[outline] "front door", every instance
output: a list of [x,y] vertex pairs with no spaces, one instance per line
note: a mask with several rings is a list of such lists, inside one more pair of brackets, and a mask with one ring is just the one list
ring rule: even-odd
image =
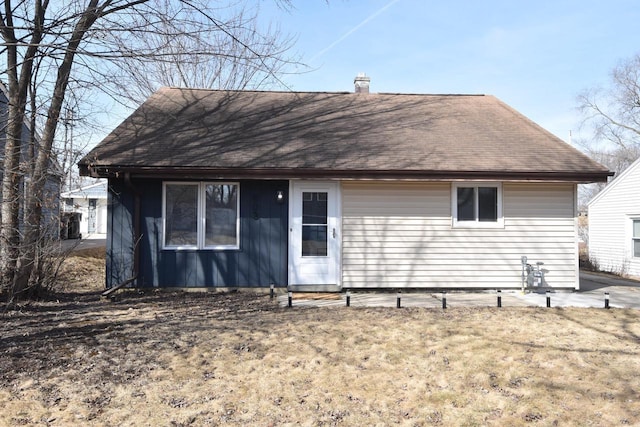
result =
[[340,258],[340,247],[339,188],[338,183],[330,182],[293,182],[291,190],[289,260],[289,285],[324,285],[339,286]]

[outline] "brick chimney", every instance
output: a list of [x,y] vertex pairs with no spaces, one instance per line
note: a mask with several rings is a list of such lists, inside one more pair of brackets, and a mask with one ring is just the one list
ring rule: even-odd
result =
[[362,93],[369,94],[370,77],[366,76],[366,74],[364,73],[358,73],[358,74],[354,80],[355,89],[355,93]]

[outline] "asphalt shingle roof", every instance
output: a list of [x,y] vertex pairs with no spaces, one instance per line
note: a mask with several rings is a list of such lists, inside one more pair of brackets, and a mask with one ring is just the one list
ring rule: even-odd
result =
[[436,95],[229,91],[164,88],[154,94],[80,162],[81,171],[96,176],[108,176],[122,172],[172,175],[178,173],[228,174],[232,173],[289,177],[305,176],[421,178],[495,178],[591,181],[606,180],[607,169],[492,96],[478,95]]

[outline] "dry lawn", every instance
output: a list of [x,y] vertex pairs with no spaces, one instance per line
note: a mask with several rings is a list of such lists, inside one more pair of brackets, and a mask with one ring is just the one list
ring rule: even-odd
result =
[[[640,312],[633,310],[514,308],[388,309],[336,308],[280,308],[265,294],[128,293],[115,302],[100,300],[97,290],[85,284],[102,279],[101,258],[77,257],[68,263],[83,274],[57,300],[30,304],[0,315],[0,425],[200,426],[205,425],[479,425],[602,426],[640,423]],[[72,293],[72,288],[81,285],[81,292]]]

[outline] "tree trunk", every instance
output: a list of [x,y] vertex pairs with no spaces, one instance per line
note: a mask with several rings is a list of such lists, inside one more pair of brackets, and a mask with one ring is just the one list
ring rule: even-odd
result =
[[67,47],[64,57],[59,67],[52,98],[48,111],[47,119],[39,146],[33,172],[26,191],[25,209],[25,226],[22,252],[17,267],[18,272],[14,282],[13,293],[16,295],[35,292],[40,284],[36,282],[39,276],[34,268],[43,234],[41,229],[42,219],[42,206],[44,199],[45,185],[51,161],[51,152],[73,63],[78,47],[86,32],[100,15],[101,11],[96,8],[97,0],[92,0],[83,13],[76,25]]
[[[183,58],[194,55],[204,58],[231,58],[230,75],[235,78],[243,66],[247,78],[240,83],[245,86],[259,68],[273,77],[276,68],[265,61],[272,58],[275,64],[283,64],[279,57],[288,47],[283,50],[275,43],[276,34],[263,39],[256,31],[253,19],[246,20],[242,13],[228,21],[216,19],[214,6],[209,7],[206,1],[193,2],[182,0],[153,2],[149,0],[72,0],[69,5],[53,2],[49,18],[45,18],[51,0],[5,1],[0,4],[0,33],[2,48],[0,52],[6,59],[5,77],[8,83],[8,118],[2,180],[2,205],[0,212],[0,292],[7,293],[10,301],[37,292],[43,286],[39,281],[49,253],[42,253],[43,232],[42,223],[49,169],[52,161],[52,147],[77,53],[101,61],[110,61],[112,65],[136,57],[136,64],[147,65],[155,60],[163,63],[177,58],[177,70],[184,71]],[[127,85],[120,86],[121,76],[114,83],[112,71],[106,72],[92,59],[82,64],[90,82],[100,86],[113,85],[105,93],[114,93],[117,99],[129,90]],[[140,41],[148,37],[174,43],[177,34],[186,40],[199,39],[195,53],[186,45],[178,44],[185,52],[168,49],[160,50]],[[41,118],[41,98],[36,96],[35,90],[50,91],[46,99],[46,122],[42,127],[42,138],[35,140],[35,117]],[[221,34],[231,41],[232,49],[226,49],[224,40],[207,36]],[[31,135],[26,135],[25,116],[31,114]],[[102,20],[103,26],[87,37],[97,20]],[[124,64],[125,69],[136,68],[135,76],[142,74],[138,68]],[[192,62],[195,70],[202,64],[199,59]],[[257,51],[252,48],[253,44],[260,47]],[[209,75],[209,69],[201,75]],[[184,72],[190,75],[191,68]]]
[[0,260],[1,290],[12,290],[17,262],[20,252],[19,213],[20,201],[20,175],[19,171],[22,130],[22,123],[21,116],[16,112],[20,109],[12,105],[9,99],[8,114],[5,143],[5,155],[3,165],[2,190],[1,226],[0,235]]

